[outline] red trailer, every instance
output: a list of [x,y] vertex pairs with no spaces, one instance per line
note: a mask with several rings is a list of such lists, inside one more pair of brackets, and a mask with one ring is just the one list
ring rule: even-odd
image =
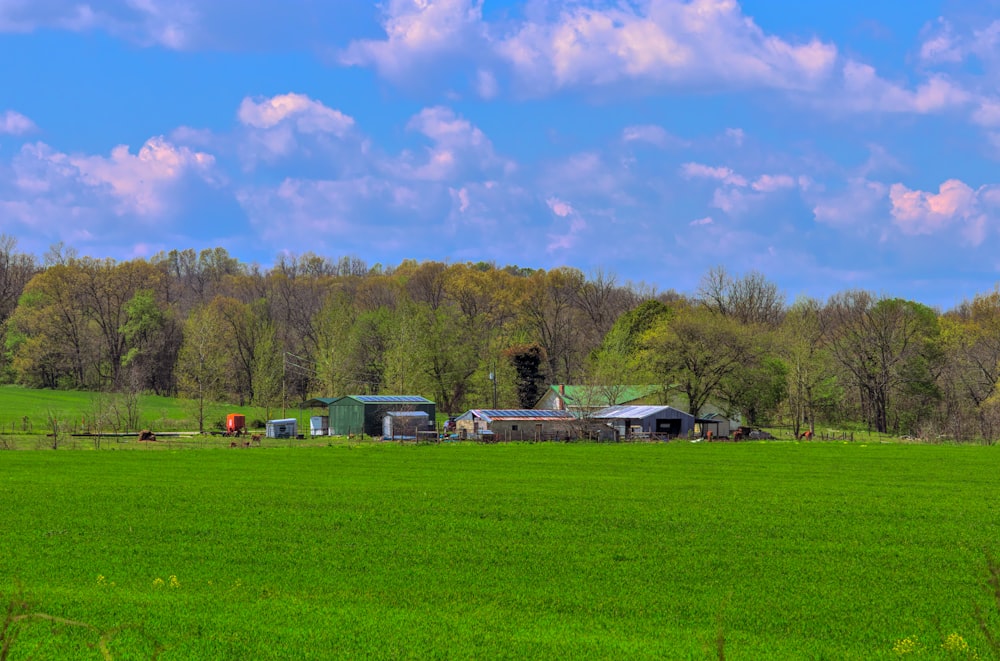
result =
[[226,436],[236,436],[245,435],[246,429],[245,416],[241,414],[228,414],[226,422]]

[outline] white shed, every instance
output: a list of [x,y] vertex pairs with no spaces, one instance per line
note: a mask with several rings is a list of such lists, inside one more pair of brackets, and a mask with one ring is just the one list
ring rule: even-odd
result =
[[415,438],[418,431],[423,431],[431,429],[428,412],[423,411],[390,411],[383,418],[383,439]]
[[266,422],[266,438],[295,438],[297,435],[297,420],[294,418],[282,419],[270,420]]

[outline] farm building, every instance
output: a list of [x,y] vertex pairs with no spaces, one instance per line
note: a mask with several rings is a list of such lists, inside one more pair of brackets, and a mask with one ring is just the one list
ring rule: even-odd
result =
[[570,413],[565,411],[526,409],[500,410],[481,410],[473,409],[456,418],[456,429],[459,434],[468,437],[482,437],[490,434],[495,440],[543,440],[562,439],[572,436],[574,432],[573,426],[577,419]]
[[383,434],[384,417],[391,412],[422,412],[426,414],[427,424],[433,428],[436,414],[434,402],[420,396],[376,395],[353,395],[333,399],[328,403],[329,417],[329,435],[346,435],[361,434],[378,437]]
[[295,438],[297,435],[297,420],[294,418],[280,419],[270,420],[266,422],[266,438]]
[[738,426],[738,422],[734,425],[733,421],[720,413],[711,413],[697,419],[694,430],[697,435],[706,436],[710,431],[715,438],[729,437],[733,428]]
[[320,416],[310,416],[310,436],[324,436],[329,434],[329,416],[322,415]]
[[408,438],[416,438],[419,431],[426,431],[433,428],[428,415],[425,411],[390,411],[383,417],[382,428],[382,435],[384,439]]
[[585,417],[606,407],[629,404],[661,404],[657,386],[633,385],[613,385],[609,386],[589,385],[568,385],[560,384],[550,386],[534,408],[545,410],[562,410],[571,412],[578,417]]
[[637,434],[653,434],[674,437],[685,435],[693,431],[695,424],[694,416],[669,406],[657,406],[643,405],[641,406],[615,406],[606,408],[593,414],[592,418],[614,428],[620,438],[627,438]]

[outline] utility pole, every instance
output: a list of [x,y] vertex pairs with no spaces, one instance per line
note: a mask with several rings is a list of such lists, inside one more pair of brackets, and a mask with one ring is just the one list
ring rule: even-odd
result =
[[497,383],[496,364],[494,361],[492,370],[489,374],[489,379],[491,380],[493,388],[493,409],[496,410],[497,408]]

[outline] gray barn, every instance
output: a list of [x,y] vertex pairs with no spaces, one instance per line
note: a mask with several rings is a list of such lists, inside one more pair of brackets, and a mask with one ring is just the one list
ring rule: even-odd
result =
[[592,416],[594,420],[603,422],[614,429],[621,438],[627,438],[636,433],[649,434],[672,437],[685,436],[693,430],[695,425],[694,416],[669,406],[615,406],[603,409]]

